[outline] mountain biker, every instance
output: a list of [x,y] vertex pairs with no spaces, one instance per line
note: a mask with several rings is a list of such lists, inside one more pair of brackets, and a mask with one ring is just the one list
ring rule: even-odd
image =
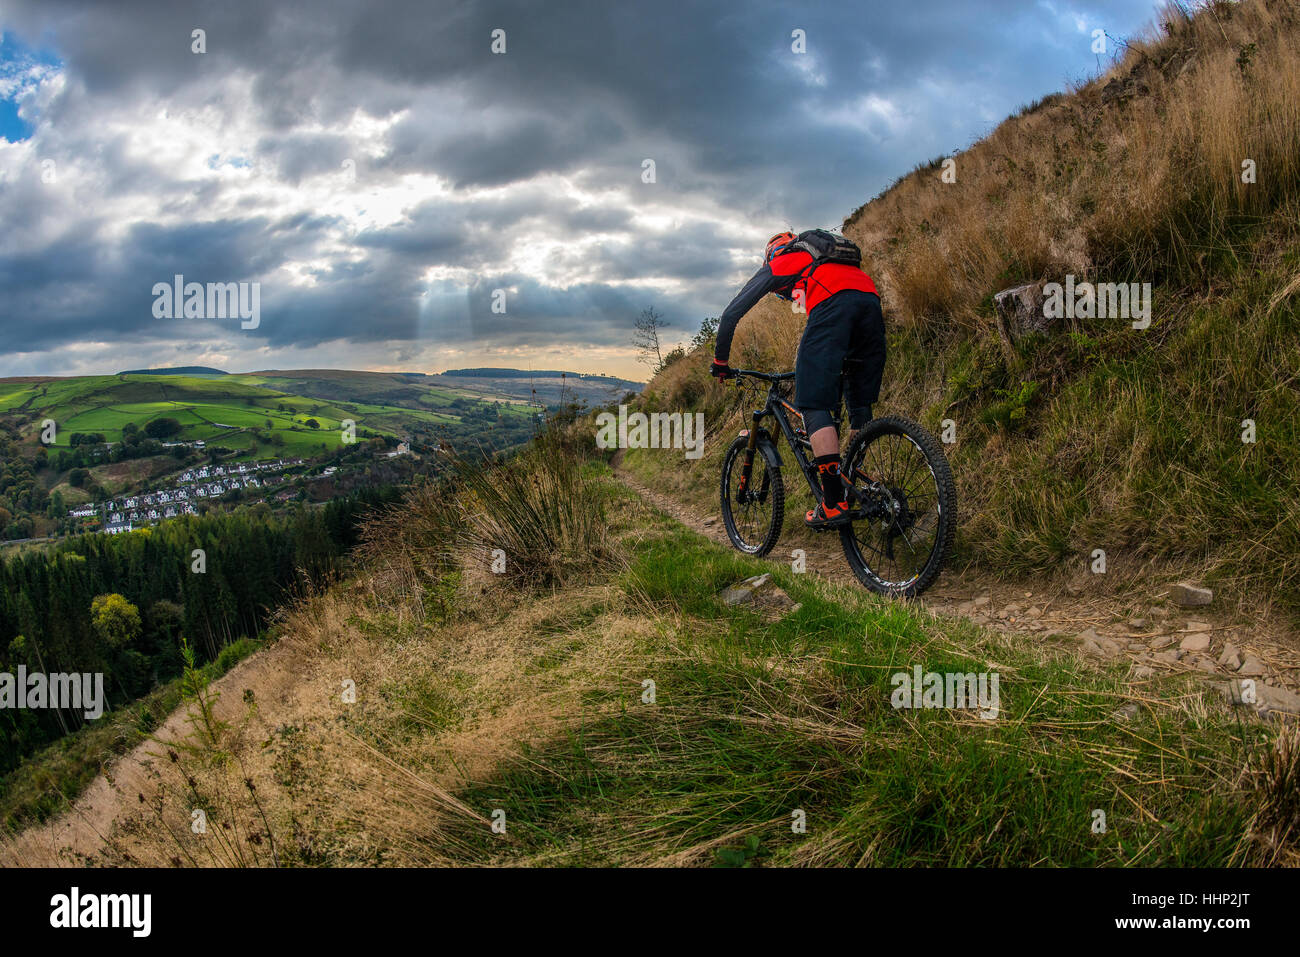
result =
[[814,255],[794,245],[799,237],[787,230],[774,235],[765,246],[764,263],[720,315],[711,374],[721,381],[736,375],[727,363],[737,322],[769,292],[803,305],[808,317],[797,352],[795,406],[802,415],[822,484],[823,502],[804,516],[807,526],[817,529],[846,524],[851,518],[847,492],[839,470],[839,439],[832,413],[839,408],[841,370],[847,373],[845,396],[851,429],[860,429],[871,419],[871,405],[878,400],[886,353],[884,326],[879,296],[872,280],[859,267],[837,262],[823,262],[813,268]]

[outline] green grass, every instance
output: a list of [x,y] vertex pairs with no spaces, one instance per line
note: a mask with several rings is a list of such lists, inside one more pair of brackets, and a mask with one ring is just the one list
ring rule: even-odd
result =
[[[1033,388],[1018,385],[996,358],[977,360],[969,342],[953,347],[939,361],[950,368],[950,390],[920,416],[936,431],[943,417],[956,419],[960,442],[947,450],[961,491],[965,553],[991,568],[1031,575],[1102,546],[1110,553],[1202,563],[1209,580],[1241,595],[1257,587],[1295,612],[1300,574],[1300,400],[1287,359],[1296,349],[1300,315],[1294,302],[1267,313],[1268,298],[1287,278],[1280,273],[1262,278],[1243,272],[1234,286],[1211,305],[1166,301],[1162,329],[1148,337],[1119,328],[1027,342],[1017,379],[1034,381]],[[904,337],[895,351],[904,375],[892,390],[895,398],[923,394],[934,356]],[[1246,418],[1256,422],[1255,442],[1241,441]]]
[[[773,574],[802,607],[776,623],[719,602],[720,588],[769,568],[679,528],[641,543],[623,579],[624,591],[661,624],[656,635],[643,641],[632,673],[622,673],[622,687],[595,680],[584,697],[588,709],[568,730],[455,795],[471,807],[505,809],[512,840],[504,843],[485,830],[454,833],[470,863],[620,864],[661,861],[685,851],[684,862],[720,865],[933,866],[1222,866],[1242,863],[1249,850],[1246,827],[1254,806],[1235,783],[1246,752],[1265,747],[1268,731],[1241,725],[1192,681],[1169,681],[1159,695],[1136,695],[1121,673],[1086,671],[1071,654],[1009,644],[966,623],[933,621],[909,608],[778,570]],[[926,671],[999,672],[1001,715],[987,722],[968,712],[893,709],[891,675],[916,666]],[[657,702],[641,703],[640,680],[654,679]],[[1116,717],[1122,704],[1141,700],[1136,718]],[[790,829],[796,810],[806,814],[807,834]],[[1092,832],[1096,808],[1106,814],[1106,833]]]

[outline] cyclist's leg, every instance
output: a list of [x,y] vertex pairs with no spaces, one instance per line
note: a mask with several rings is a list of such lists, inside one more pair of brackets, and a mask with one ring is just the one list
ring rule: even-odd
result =
[[810,315],[799,345],[796,361],[795,399],[794,404],[804,416],[806,428],[816,454],[838,451],[832,412],[840,405],[841,373],[850,345],[853,327],[853,311],[845,310],[841,292],[819,304]]
[[862,292],[855,295],[855,310],[851,339],[846,358],[845,400],[849,413],[850,429],[863,428],[872,417],[872,406],[878,401],[886,358],[886,343],[883,317],[879,297],[871,293]]
[[839,473],[839,440],[832,413],[840,405],[841,369],[849,346],[852,327],[852,312],[844,308],[836,295],[819,304],[810,314],[799,348],[796,364],[796,389],[795,404],[803,416],[820,478],[828,516],[834,511],[833,505],[844,502],[844,488]]

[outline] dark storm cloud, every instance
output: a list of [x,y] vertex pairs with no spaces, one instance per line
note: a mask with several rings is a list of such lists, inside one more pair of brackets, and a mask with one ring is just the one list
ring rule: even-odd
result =
[[[910,4],[517,2],[209,3],[40,1],[0,6],[0,27],[58,55],[66,75],[64,89],[43,102],[23,183],[32,183],[40,157],[97,168],[104,195],[38,193],[0,176],[0,215],[13,233],[0,244],[0,322],[7,334],[21,322],[26,352],[84,339],[137,341],[185,332],[185,322],[160,332],[149,311],[149,286],[174,272],[215,281],[264,279],[262,328],[211,335],[264,345],[466,337],[492,343],[624,343],[630,316],[653,303],[687,327],[716,312],[753,263],[735,254],[774,226],[833,225],[915,163],[967,145],[1008,111],[1096,68],[1089,31],[1130,34],[1153,14],[1148,0]],[[214,109],[227,118],[211,151],[214,169],[248,163],[288,195],[317,188],[351,159],[359,196],[412,175],[435,175],[453,191],[409,206],[394,224],[356,226],[336,207],[269,213],[265,194],[236,181],[177,168],[169,155],[139,150],[130,123],[133,108],[159,100],[177,117]],[[546,260],[549,278],[522,275],[507,257],[533,235],[563,242]],[[105,203],[138,198],[151,204],[158,221],[115,230]],[[388,124],[379,152],[366,153],[345,129],[360,114]],[[482,312],[483,292],[507,284],[519,293],[508,323]],[[599,200],[575,200],[537,177],[560,173]],[[650,228],[638,216],[670,209],[682,220]],[[425,280],[432,267],[465,270],[460,280]],[[490,54],[491,31],[506,30],[507,54]],[[191,53],[191,30],[206,30],[207,54]],[[807,55],[790,52],[795,29],[807,31]],[[705,227],[692,217],[728,211],[729,220]],[[641,163],[654,158],[658,181],[641,183]],[[237,135],[249,124],[257,134],[242,146]],[[286,269],[313,282],[288,282]]]

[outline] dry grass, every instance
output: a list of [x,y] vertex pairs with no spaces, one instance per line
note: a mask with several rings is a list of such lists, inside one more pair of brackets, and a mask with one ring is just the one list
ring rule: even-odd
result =
[[[980,307],[990,293],[1019,281],[1103,273],[1102,280],[1190,280],[1236,217],[1295,214],[1300,168],[1300,46],[1296,3],[1249,0],[1239,4],[1220,4],[1193,18],[1171,6],[1151,39],[1132,44],[1114,68],[1079,89],[1010,120],[956,158],[957,183],[942,183],[938,165],[910,174],[849,218],[844,231],[864,246],[864,268],[878,280],[892,324],[924,323],[931,334],[951,324],[968,329],[986,328],[990,317]],[[1257,183],[1243,185],[1240,175],[1244,159],[1256,161]]]

